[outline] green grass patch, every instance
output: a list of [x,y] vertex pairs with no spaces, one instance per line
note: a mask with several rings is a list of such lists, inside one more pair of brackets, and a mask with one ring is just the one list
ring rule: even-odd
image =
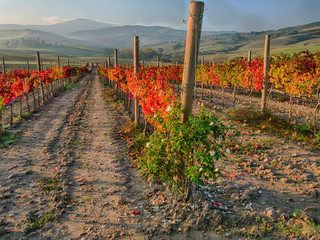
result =
[[68,84],[66,87],[67,91],[68,90],[72,88],[77,86],[77,84],[72,82],[73,83]]
[[48,178],[43,178],[39,180],[38,181],[39,186],[41,190],[42,191],[47,194],[51,194],[49,193],[53,191],[58,191],[62,190],[61,184],[61,180],[60,178],[46,177]]
[[17,135],[7,131],[3,132],[0,136],[0,149],[3,148],[4,148],[12,144],[17,142]]
[[26,227],[26,231],[28,232],[43,228],[44,227],[49,223],[54,221],[59,211],[57,211],[51,210],[42,214],[35,210],[30,212],[26,220],[27,225]]
[[277,225],[278,229],[286,236],[291,238],[294,237],[304,239],[314,237],[314,239],[318,239],[320,235],[319,231],[320,229],[320,225],[314,222],[314,220],[307,217],[303,215],[300,211],[301,210],[294,210],[293,215],[293,217],[287,220],[280,221]]
[[306,143],[311,146],[318,147],[320,139],[319,128],[308,123],[304,124],[286,120],[273,115],[270,112],[264,115],[258,110],[251,108],[231,108],[226,110],[226,114],[230,119],[234,120],[238,123],[246,123],[248,127],[258,130],[258,129],[263,132],[276,134],[288,140],[293,140]]

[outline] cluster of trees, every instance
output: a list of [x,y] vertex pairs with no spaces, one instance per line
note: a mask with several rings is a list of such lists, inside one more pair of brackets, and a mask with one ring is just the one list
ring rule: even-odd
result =
[[23,37],[20,39],[9,40],[4,43],[3,44],[4,47],[8,48],[24,46],[33,47],[37,47],[45,45],[48,46],[48,45],[63,46],[63,44],[58,44],[57,42],[53,43],[46,42],[45,40],[39,38],[30,38],[26,39]]
[[[158,56],[161,60],[161,62],[168,63],[174,62],[178,61],[178,63],[183,63],[183,58],[182,54],[177,53],[171,54],[164,54],[164,49],[160,48],[156,50],[149,47],[145,48],[141,48],[139,54],[140,54],[140,58],[146,60],[156,60]],[[129,59],[133,59],[133,49],[129,48],[119,49],[118,56],[121,58]],[[110,47],[106,47],[104,52],[106,56],[113,56],[114,54],[114,48]]]

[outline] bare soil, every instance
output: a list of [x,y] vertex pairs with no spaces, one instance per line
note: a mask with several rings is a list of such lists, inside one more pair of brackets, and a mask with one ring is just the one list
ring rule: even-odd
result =
[[[50,100],[41,111],[33,114],[31,118],[17,127],[9,130],[18,134],[18,142],[4,149],[0,150],[0,239],[243,239],[249,238],[272,239],[320,239],[319,232],[308,231],[308,226],[303,228],[299,233],[278,230],[279,224],[299,220],[303,223],[310,219],[320,225],[320,183],[320,150],[311,150],[306,145],[282,139],[274,135],[264,134],[259,131],[253,131],[241,125],[236,126],[241,133],[240,138],[230,134],[229,139],[240,146],[260,146],[243,151],[239,150],[227,154],[228,158],[217,163],[217,167],[221,168],[224,176],[215,181],[210,181],[203,186],[194,186],[194,202],[184,203],[181,199],[177,199],[165,186],[144,180],[139,174],[139,170],[132,167],[132,160],[128,155],[126,142],[119,133],[119,128],[128,118],[124,113],[123,108],[105,99],[103,83],[95,73],[83,77],[75,87]],[[222,97],[217,94],[216,98],[211,99],[212,106],[218,105]],[[297,216],[297,208],[303,217]],[[233,124],[228,119],[226,124]]]

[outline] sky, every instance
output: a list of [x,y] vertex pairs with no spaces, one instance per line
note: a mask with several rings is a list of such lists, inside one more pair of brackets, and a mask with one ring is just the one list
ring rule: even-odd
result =
[[[182,22],[188,18],[189,4],[190,0],[78,0],[0,0],[0,23],[5,24],[9,23],[20,24],[51,24],[66,21],[77,18],[86,18],[102,22],[111,23],[116,23],[128,25],[158,25],[176,28],[187,28]],[[270,30],[275,30],[284,27],[301,25],[313,22],[320,21],[320,0],[204,0],[205,6],[203,25],[203,30],[212,31],[233,31],[244,32]]]

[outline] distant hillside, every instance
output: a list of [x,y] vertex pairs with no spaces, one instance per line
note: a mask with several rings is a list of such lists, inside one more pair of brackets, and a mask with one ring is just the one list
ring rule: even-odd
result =
[[[182,61],[184,49],[184,44],[186,37],[186,31],[159,26],[144,26],[134,25],[120,26],[116,24],[108,24],[86,19],[79,18],[69,21],[51,25],[30,25],[0,24],[0,46],[4,52],[18,50],[23,52],[40,48],[45,50],[52,51],[52,46],[56,47],[61,46],[59,51],[77,55],[87,53],[91,56],[96,52],[99,57],[104,53],[104,48],[132,48],[133,42],[133,36],[139,36],[141,48],[151,48],[167,59]],[[306,50],[319,50],[320,28],[320,22],[316,22],[300,26],[290,27],[272,31],[242,33],[234,32],[209,32],[203,31],[201,35],[200,55],[204,56],[208,59],[218,55],[222,61],[231,56],[244,56],[250,48],[254,54],[259,55],[263,50],[265,34],[271,34],[271,51],[278,53],[279,52]]]
[[141,45],[152,44],[157,44],[162,42],[175,41],[181,41],[185,40],[186,36],[186,31],[180,30],[166,29],[168,28],[157,26],[149,26],[151,27],[143,26],[129,26],[116,27],[97,29],[98,30],[81,31],[75,32],[69,35],[71,37],[75,39],[84,40],[88,41],[93,42],[98,46],[103,47],[107,46],[122,47],[130,47],[132,44],[134,36],[139,36]]
[[60,55],[77,56],[85,55],[87,54],[91,56],[95,53],[98,55],[103,51],[101,48],[97,48],[93,46],[88,42],[72,39],[58,35],[46,32],[27,29],[25,30],[0,30],[0,47],[2,52],[19,52],[24,53],[33,52],[36,50],[42,50],[42,52],[46,52],[51,53],[55,49],[59,51]]
[[[253,56],[263,56],[265,34],[270,34],[271,40],[271,54],[290,53],[306,50],[313,51],[320,51],[320,22],[317,22],[299,26],[283,28],[278,30],[257,32],[241,33],[211,34],[213,35],[202,36],[200,47],[200,57],[205,57],[205,61],[225,61],[229,58],[239,56],[246,57],[248,50],[252,50]],[[164,59],[169,58],[172,54],[175,62],[177,59],[181,64],[183,57],[185,41],[177,42],[154,45],[150,47],[155,50],[159,49],[163,49],[162,55]]]
[[112,27],[119,26],[118,24],[110,24],[99,22],[93,20],[81,18],[77,18],[72,20],[60,23],[49,25],[29,25],[7,24],[0,24],[0,30],[20,30],[29,29],[48,32],[63,35],[67,35],[70,33],[77,31],[86,30],[90,30],[108,27]]

